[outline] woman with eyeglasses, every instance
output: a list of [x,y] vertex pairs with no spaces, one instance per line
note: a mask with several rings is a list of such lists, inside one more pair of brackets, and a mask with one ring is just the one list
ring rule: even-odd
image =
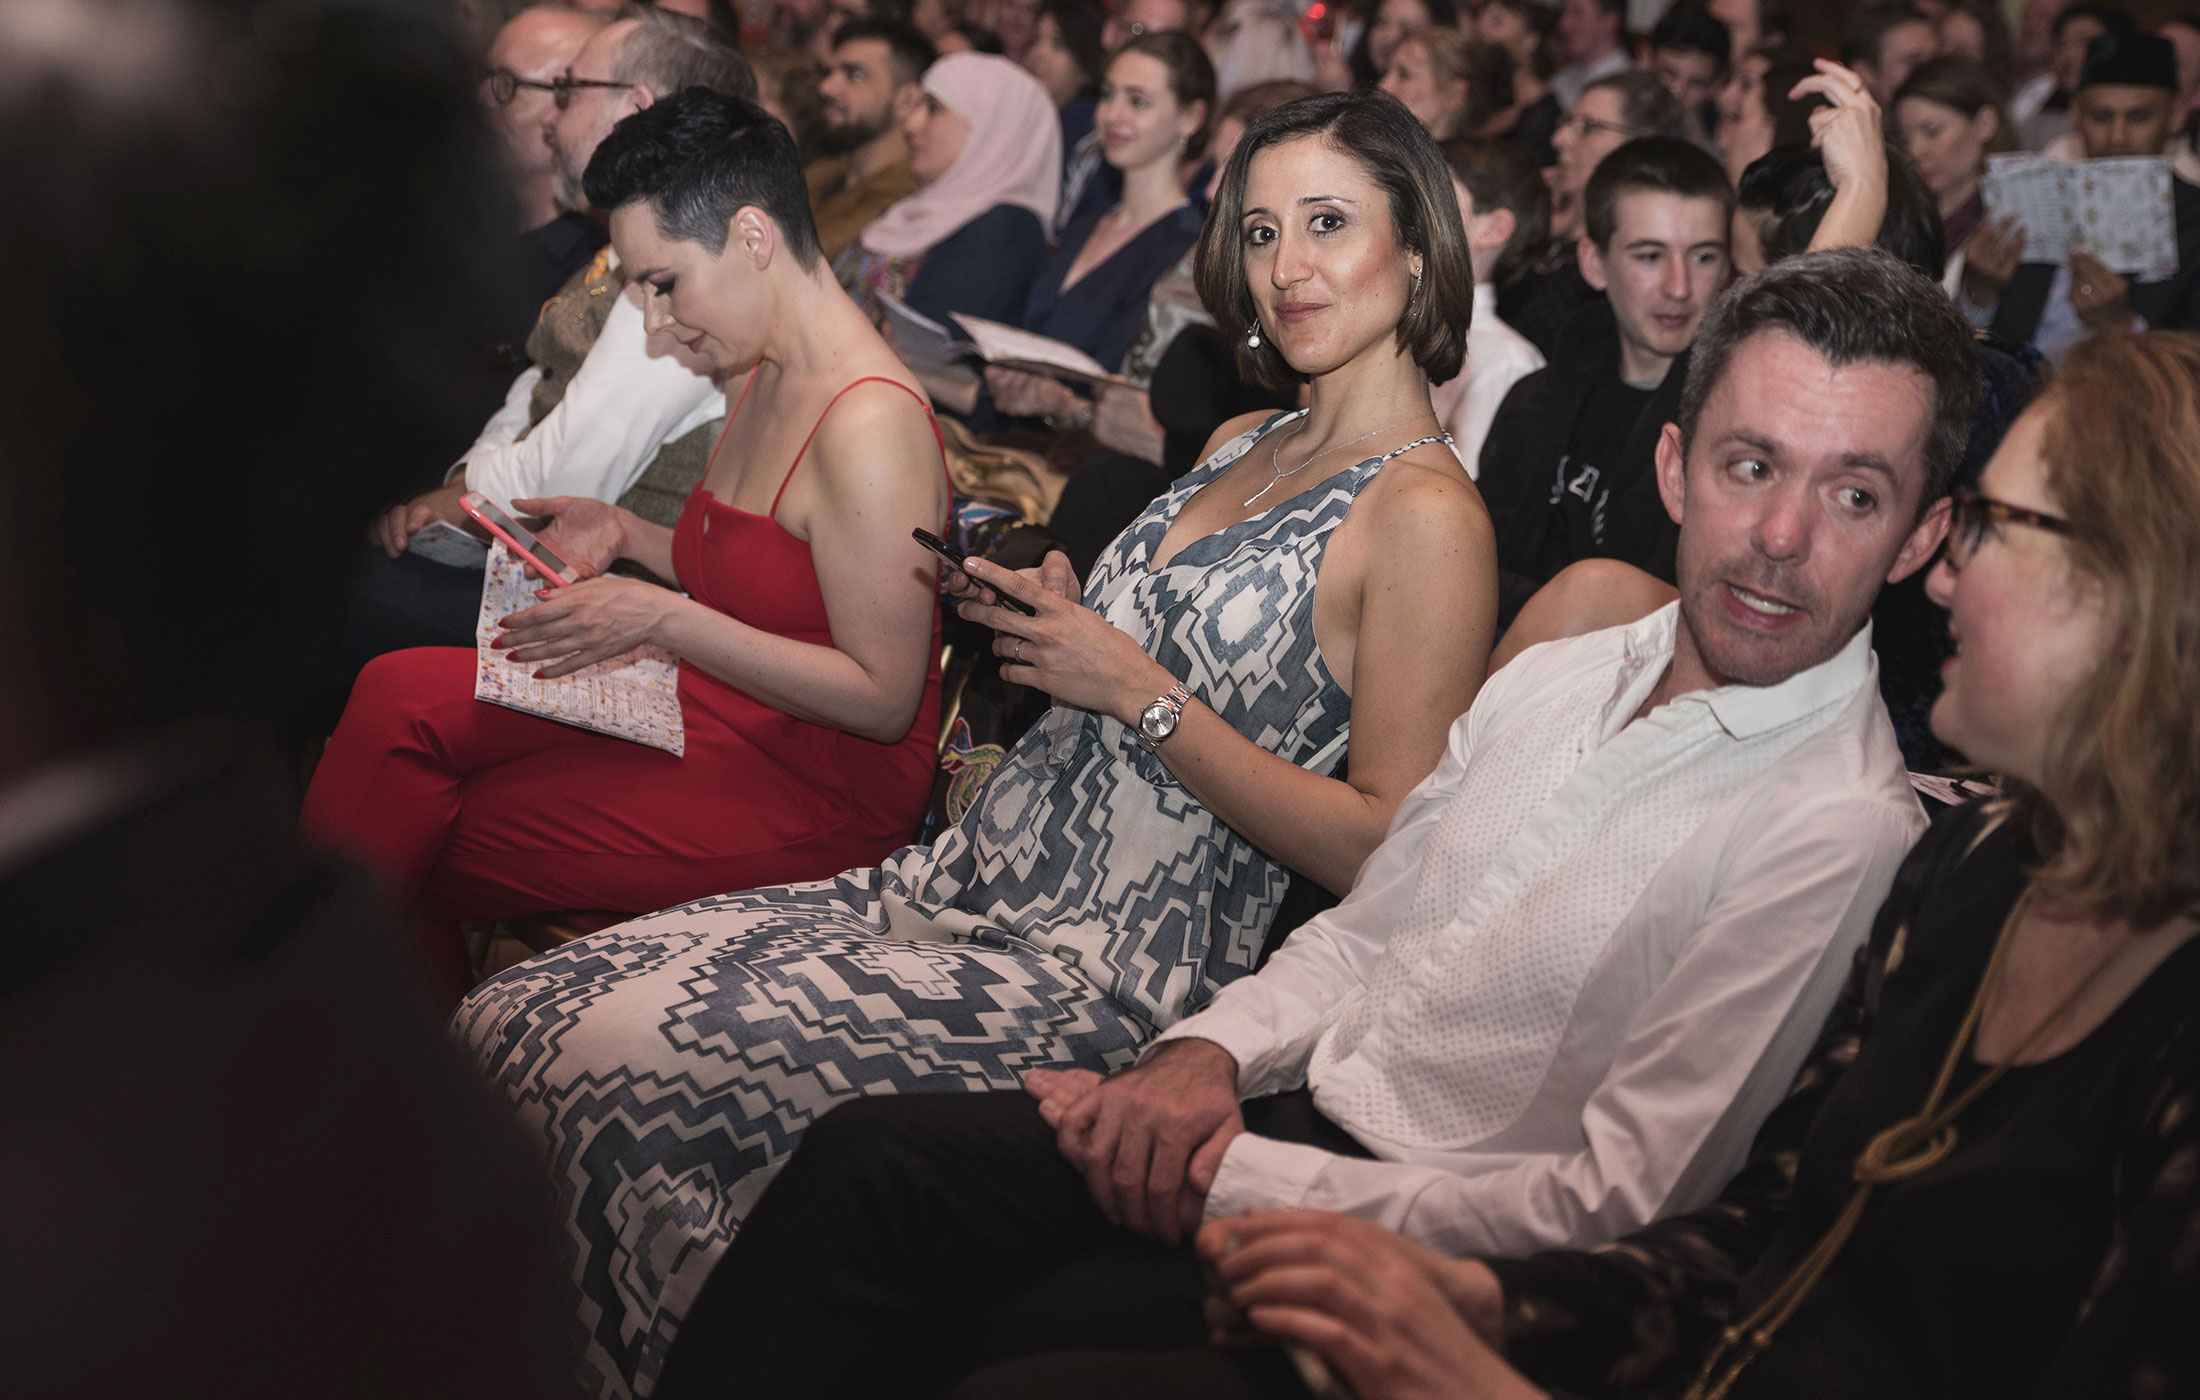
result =
[[1080,1358],[1059,1388],[1023,1387],[1023,1396],[1305,1397],[1343,1386],[1358,1400],[1494,1400],[1551,1394],[1739,1400],[1984,1396],[2054,1400],[2193,1395],[2200,1382],[2200,877],[2200,624],[2192,562],[2200,556],[2200,337],[2157,332],[2085,341],[2006,437],[1975,493],[1960,494],[1930,589],[1950,609],[1959,644],[1933,724],[2000,783],[1998,794],[1944,811],[1906,861],[1811,1056],[1719,1200],[1596,1249],[1490,1261],[1448,1258],[1372,1223],[1323,1212],[1272,1212],[1210,1222],[1198,1240],[1215,1278],[1217,1332],[1262,1346],[1142,1359]]

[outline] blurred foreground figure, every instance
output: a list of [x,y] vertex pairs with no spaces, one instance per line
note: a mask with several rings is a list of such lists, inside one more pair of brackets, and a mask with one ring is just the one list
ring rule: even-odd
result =
[[0,1150],[0,1345],[11,1395],[548,1396],[567,1371],[550,1329],[563,1285],[529,1185],[542,1175],[497,1125],[445,1041],[399,934],[362,877],[298,848],[293,837],[295,772],[263,734],[326,638],[358,529],[451,416],[447,396],[497,279],[453,252],[493,247],[512,210],[464,202],[500,186],[465,62],[426,4],[139,0],[8,0],[0,19],[0,258],[20,276],[0,312],[0,943],[0,1058],[17,1069]]

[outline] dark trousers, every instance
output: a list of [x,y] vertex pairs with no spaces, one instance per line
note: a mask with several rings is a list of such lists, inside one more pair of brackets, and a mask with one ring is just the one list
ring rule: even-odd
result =
[[[987,1364],[1016,1357],[1080,1350],[1173,1351],[1205,1345],[1203,1269],[1189,1244],[1167,1249],[1109,1224],[1092,1202],[1083,1176],[1061,1157],[1034,1101],[1020,1092],[862,1099],[821,1118],[756,1207],[689,1311],[654,1394],[661,1400],[737,1394],[749,1400],[777,1397],[928,1396]],[[1249,1131],[1363,1158],[1370,1155],[1298,1092],[1246,1103]]]

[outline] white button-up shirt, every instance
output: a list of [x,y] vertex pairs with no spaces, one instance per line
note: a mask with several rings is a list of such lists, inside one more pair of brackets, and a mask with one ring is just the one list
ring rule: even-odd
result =
[[1317,1107],[1377,1155],[1372,1162],[1244,1134],[1230,1145],[1205,1208],[1210,1219],[1259,1208],[1311,1207],[1362,1215],[1454,1255],[1596,1244],[1710,1199],[1742,1161],[1752,1136],[1801,1063],[1904,854],[1926,827],[1878,692],[1868,626],[1832,659],[1769,688],[1736,686],[1685,695],[1634,719],[1672,660],[1677,604],[1632,625],[1531,649],[1493,676],[1453,729],[1444,761],[1406,800],[1345,901],[1295,933],[1265,966],[1158,1039],[1206,1038],[1233,1054],[1246,1098],[1310,1083]]
[[476,442],[452,470],[464,469],[468,486],[509,511],[511,499],[568,495],[615,502],[640,476],[662,446],[725,414],[723,392],[711,377],[682,362],[679,351],[651,347],[636,287],[625,287],[559,402],[530,430],[532,392],[542,376],[538,366],[523,372]]

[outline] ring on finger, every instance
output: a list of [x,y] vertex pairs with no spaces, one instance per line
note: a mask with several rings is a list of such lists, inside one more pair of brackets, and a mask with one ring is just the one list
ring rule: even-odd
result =
[[1021,648],[1023,640],[1020,636],[1012,640],[1011,657],[1012,661],[1017,664],[1022,664]]

